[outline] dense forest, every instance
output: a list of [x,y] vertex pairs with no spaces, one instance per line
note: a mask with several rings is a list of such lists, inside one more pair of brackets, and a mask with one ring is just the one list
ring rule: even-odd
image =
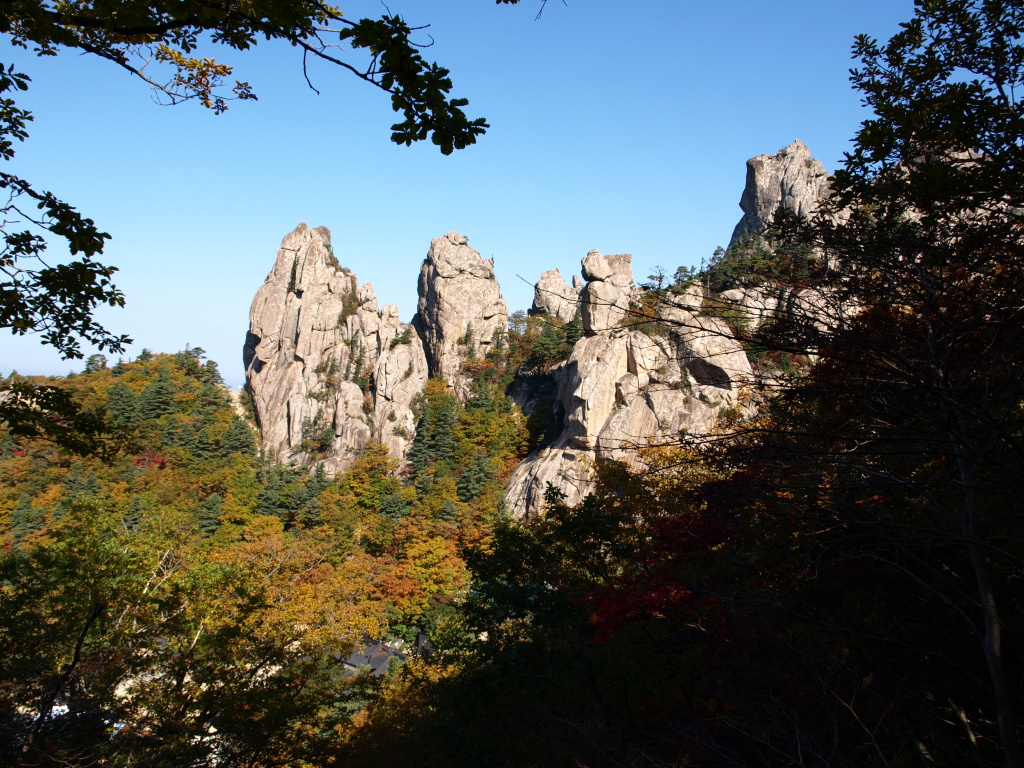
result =
[[[554,418],[525,418],[507,394],[519,369],[548,370],[569,356],[581,329],[546,317],[515,316],[504,344],[462,366],[472,391],[463,403],[443,380],[431,379],[417,404],[418,430],[403,467],[374,444],[339,476],[265,460],[244,397],[232,399],[199,348],[113,364],[96,355],[77,375],[52,380],[11,374],[1,386],[41,405],[0,427],[0,761],[16,766],[420,766],[427,768],[618,766],[1022,766],[1024,496],[1024,253],[1024,110],[1024,10],[1015,2],[945,0],[917,3],[917,15],[886,45],[859,37],[852,80],[872,111],[815,219],[777,216],[767,234],[718,253],[706,269],[653,278],[624,321],[655,335],[674,322],[657,310],[696,288],[756,366],[759,388],[745,408],[724,409],[713,431],[639,449],[642,467],[600,462],[597,491],[575,506],[551,485],[543,515],[521,522],[504,513],[503,483],[517,462],[545,440]],[[343,664],[352,650],[380,638],[407,649],[422,632],[435,647],[375,676]],[[787,296],[769,321],[754,325],[721,295],[738,288]]]

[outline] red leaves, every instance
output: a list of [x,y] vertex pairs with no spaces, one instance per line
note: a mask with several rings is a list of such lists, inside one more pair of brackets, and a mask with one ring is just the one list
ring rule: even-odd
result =
[[154,467],[160,469],[166,468],[167,456],[150,450],[138,454],[133,458],[133,462],[137,468],[145,468]]
[[666,614],[673,613],[692,602],[693,592],[678,585],[667,582],[652,583],[642,578],[637,578],[627,585],[593,592],[573,602],[591,608],[590,624],[597,632],[595,640],[605,643],[618,629],[638,621],[666,618]]

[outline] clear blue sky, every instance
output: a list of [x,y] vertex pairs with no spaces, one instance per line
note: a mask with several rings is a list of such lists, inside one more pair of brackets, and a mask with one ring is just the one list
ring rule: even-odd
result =
[[[433,145],[399,147],[388,142],[394,117],[386,95],[327,65],[310,68],[319,96],[304,84],[300,56],[288,46],[262,46],[246,54],[223,49],[217,55],[253,85],[260,101],[236,104],[219,118],[195,105],[157,107],[145,85],[105,62],[72,53],[40,60],[4,44],[0,57],[33,77],[32,89],[19,101],[37,116],[9,169],[74,205],[113,236],[101,261],[120,267],[116,282],[128,297],[126,309],[99,314],[107,329],[135,337],[129,358],[145,347],[168,352],[200,345],[218,362],[229,386],[242,383],[241,355],[251,298],[269,271],[282,237],[301,221],[330,228],[339,260],[375,286],[380,303],[397,303],[405,321],[415,312],[417,274],[431,238],[456,229],[494,263],[509,309],[526,309],[532,301],[532,284],[544,270],[558,267],[568,279],[588,250],[632,254],[638,280],[654,266],[694,265],[727,241],[738,217],[747,158],[802,139],[830,170],[836,168],[865,112],[848,81],[852,38],[859,32],[887,39],[912,13],[912,0],[734,0],[730,2],[551,0],[538,21],[539,0],[508,7],[485,0],[388,1],[412,23],[429,23],[434,44],[426,55],[451,69],[456,93],[470,99],[469,114],[487,117],[492,127],[477,145],[445,158]],[[81,369],[82,361],[64,361],[33,337],[15,338],[0,330],[0,371],[57,374]],[[349,17],[380,14],[381,3],[342,3]]]

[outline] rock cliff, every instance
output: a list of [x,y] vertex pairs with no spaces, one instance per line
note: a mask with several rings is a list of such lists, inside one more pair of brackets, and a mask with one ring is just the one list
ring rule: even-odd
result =
[[745,392],[754,379],[747,356],[722,319],[701,315],[703,300],[698,288],[666,297],[657,313],[663,318],[656,331],[641,332],[629,304],[636,295],[628,254],[605,257],[595,250],[582,259],[582,274],[588,280],[581,293],[584,337],[575,344],[570,355],[555,377],[558,383],[556,413],[562,414],[561,431],[551,444],[529,456],[512,472],[507,491],[508,510],[517,518],[530,517],[541,512],[549,483],[566,495],[567,504],[579,503],[593,488],[593,469],[598,461],[611,459],[639,465],[636,447],[677,439],[682,432],[704,434],[711,430],[722,409],[746,406]]
[[484,355],[508,333],[508,311],[493,272],[493,261],[484,259],[468,245],[465,237],[455,232],[450,232],[442,237],[434,238],[420,272],[418,287],[418,308],[413,323],[423,341],[431,376],[443,377],[463,399],[468,394],[467,385],[460,377],[459,370],[464,359]]
[[[395,458],[403,459],[416,431],[413,405],[429,376],[443,377],[464,401],[471,385],[461,372],[466,359],[494,350],[508,331],[508,313],[490,260],[485,260],[455,231],[434,239],[420,269],[417,313],[410,324],[402,324],[394,304],[378,308],[374,289],[336,261],[327,229],[301,225],[283,240],[275,264],[253,301],[243,360],[266,451],[281,461],[322,462],[330,473],[345,467],[373,439],[387,444]],[[564,362],[524,368],[508,393],[527,414],[550,408],[555,424],[542,447],[515,467],[507,487],[507,509],[521,519],[540,513],[549,483],[564,493],[569,504],[580,502],[593,487],[593,469],[599,461],[612,459],[640,465],[636,447],[678,440],[681,434],[709,434],[723,410],[750,412],[756,407],[756,373],[725,317],[745,316],[752,331],[779,311],[809,307],[830,323],[829,296],[806,289],[794,291],[763,284],[735,287],[709,297],[700,283],[662,293],[646,293],[633,284],[631,256],[590,251],[581,259],[581,274],[569,285],[558,270],[545,271],[536,285],[532,314],[544,314],[569,323],[579,311],[583,333]],[[827,173],[801,142],[747,162],[747,184],[741,203],[744,213],[733,238],[761,234],[780,205],[800,216],[812,215],[829,190]]]
[[534,285],[534,299],[529,314],[533,315],[542,314],[559,318],[565,322],[569,322],[574,318],[580,301],[578,289],[569,286],[557,268],[542,273],[540,280]]
[[386,443],[396,457],[404,456],[416,428],[410,404],[427,379],[427,362],[422,343],[410,325],[402,324],[394,304],[379,310],[372,284],[360,285],[354,273],[340,266],[332,250],[328,229],[321,227],[310,229],[304,222],[284,238],[274,265],[253,301],[243,360],[265,451],[281,462],[295,460],[304,465],[321,460],[330,473],[348,465],[371,438]]
[[806,146],[798,140],[772,155],[762,154],[748,160],[745,188],[739,205],[745,214],[735,228],[732,237],[733,242],[750,235],[760,235],[771,225],[776,212],[780,207],[802,218],[812,216],[818,209],[820,201],[830,194],[829,174],[818,160],[814,159]]

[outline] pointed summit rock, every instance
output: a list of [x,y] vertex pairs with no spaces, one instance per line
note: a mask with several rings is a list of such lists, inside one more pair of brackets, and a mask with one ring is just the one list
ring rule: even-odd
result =
[[748,160],[746,182],[740,205],[745,214],[735,228],[732,237],[732,243],[746,236],[763,234],[771,224],[777,211],[780,207],[802,218],[812,216],[818,209],[820,201],[830,195],[830,176],[822,164],[811,156],[810,150],[798,140],[774,154],[762,154]]
[[284,238],[273,268],[254,298],[250,312],[250,325],[243,353],[248,389],[252,396],[265,451],[279,462],[295,461],[307,465],[320,461],[331,474],[348,465],[372,439],[386,443],[396,457],[401,458],[410,443],[415,424],[410,404],[427,379],[426,359],[418,335],[407,325],[399,323],[397,308],[390,304],[379,311],[375,292],[369,282],[360,286],[354,273],[340,265],[332,250],[329,230],[322,227],[310,229],[304,222]]
[[418,286],[418,310],[413,323],[423,340],[431,377],[438,376],[449,382],[462,398],[468,395],[468,384],[462,381],[459,371],[463,361],[471,357],[482,357],[507,334],[508,311],[494,275],[492,260],[483,259],[478,252],[468,246],[467,239],[457,232],[450,232],[441,237],[434,238],[421,268]]
[[557,268],[543,272],[540,279],[534,286],[534,299],[529,315],[546,314],[552,317],[557,317],[567,323],[571,321],[575,315],[579,302],[578,291],[568,285]]

